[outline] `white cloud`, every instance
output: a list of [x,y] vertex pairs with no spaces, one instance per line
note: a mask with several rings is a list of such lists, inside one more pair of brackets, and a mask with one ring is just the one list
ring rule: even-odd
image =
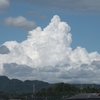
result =
[[29,21],[25,18],[21,16],[14,18],[10,17],[5,19],[4,22],[5,25],[15,27],[26,29],[30,30],[36,28],[36,23],[33,21]]
[[[55,15],[51,20],[51,21],[48,26],[43,29],[43,30],[39,27],[31,31],[29,31],[28,36],[28,38],[24,41],[20,43],[18,43],[15,41],[9,41],[4,43],[3,45],[5,45],[10,51],[10,53],[8,54],[0,54],[0,74],[7,75],[12,78],[17,78],[25,80],[26,79],[35,79],[42,80],[50,82],[61,82],[59,81],[68,82],[84,82],[88,83],[92,82],[95,83],[99,83],[100,81],[99,75],[100,73],[99,64],[100,66],[100,54],[99,54],[96,52],[88,53],[86,49],[81,47],[77,47],[74,51],[70,46],[71,42],[72,42],[71,33],[69,33],[70,29],[70,27],[66,22],[62,22],[59,17],[60,16]],[[10,75],[13,74],[9,71],[13,71],[13,69],[15,73],[14,75]],[[29,76],[28,74],[29,72]]]
[[5,9],[9,7],[10,3],[9,5],[9,0],[0,0],[0,12],[1,12]]

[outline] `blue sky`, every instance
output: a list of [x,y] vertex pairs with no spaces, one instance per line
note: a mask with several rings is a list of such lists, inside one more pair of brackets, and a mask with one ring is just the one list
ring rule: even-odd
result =
[[[88,52],[91,52],[96,51],[100,53],[100,48],[98,45],[98,44],[100,41],[99,37],[100,29],[100,19],[99,8],[95,11],[96,10],[90,11],[89,12],[89,8],[85,8],[85,5],[83,5],[83,9],[81,6],[80,8],[84,10],[85,11],[77,11],[80,9],[76,8],[76,10],[70,8],[63,8],[63,0],[61,6],[62,8],[58,7],[60,6],[58,5],[52,7],[52,4],[57,1],[56,0],[53,2],[52,0],[51,4],[47,8],[46,5],[47,2],[43,4],[41,0],[38,5],[38,1],[37,0],[37,4],[35,0],[23,1],[25,0],[20,1],[14,0],[10,0],[9,3],[9,8],[8,8],[0,14],[1,18],[1,25],[0,23],[1,30],[0,34],[2,38],[0,40],[0,44],[2,44],[7,41],[15,40],[19,42],[23,41],[27,36],[27,30],[24,30],[19,28],[6,26],[3,22],[5,18],[11,17],[15,17],[22,16],[26,18],[27,20],[31,21],[35,21],[37,25],[43,28],[47,26],[51,19],[54,15],[59,15],[61,19],[61,20],[66,22],[70,25],[71,29],[71,32],[73,41],[71,45],[74,50],[77,46],[81,46],[87,49]],[[87,1],[85,0],[87,4],[88,1],[92,6],[94,6],[94,10],[96,7],[96,5],[93,5],[92,4],[98,2],[96,3],[100,2],[98,0],[94,1],[96,2],[89,0]],[[73,1],[69,4],[73,4],[73,8],[77,6],[75,6]],[[77,3],[79,1],[75,0],[76,2]],[[44,0],[42,1],[45,2]],[[66,0],[69,1],[71,0]],[[59,0],[58,3],[59,5]],[[79,4],[75,4],[77,5]],[[72,5],[68,5],[70,6]]]
[[[71,30],[69,30],[69,33],[71,33],[72,37],[71,36],[72,42],[68,44],[70,44],[70,48],[74,51],[72,52],[79,50],[80,48],[85,52],[86,49],[87,55],[91,58],[91,62],[90,59],[83,63],[83,60],[80,66],[84,65],[82,64],[86,64],[90,67],[89,68],[94,64],[94,62],[97,64],[95,64],[96,66],[99,61],[100,46],[99,45],[100,41],[99,36],[100,38],[100,0],[49,0],[51,1],[43,0],[0,0],[1,5],[0,6],[0,42],[1,48],[3,44],[4,45],[11,51],[13,47],[19,43],[21,46],[15,47],[20,49],[22,47],[26,48],[20,44],[22,43],[22,42],[27,40],[28,35],[29,31],[35,30],[37,27],[41,27],[43,29],[48,26],[52,19],[54,15],[58,15],[61,21],[65,22],[70,26]],[[11,64],[9,68],[11,68],[13,62],[15,66],[17,63],[18,65],[16,66],[23,64],[27,67],[32,65],[30,64],[23,63],[24,61],[20,63],[21,62],[14,61],[10,62]],[[62,75],[63,71],[61,71],[60,75],[57,75],[61,78],[63,78],[60,81],[64,81],[66,82],[63,77],[65,75]],[[92,59],[90,53],[92,53],[93,52],[98,52],[98,54],[93,54],[96,56],[93,58]],[[73,75],[69,81],[70,82],[74,82],[77,81],[73,79],[72,80]],[[45,81],[49,81],[44,76],[43,80]],[[9,63],[9,61],[1,61],[4,63]],[[50,82],[56,82],[52,78]],[[80,82],[84,82],[80,79],[76,79]],[[30,77],[31,75],[30,79],[34,79],[31,74]],[[44,64],[46,66],[54,66],[52,65],[46,65]],[[9,75],[11,74],[6,74],[10,77],[13,77]],[[43,66],[43,61],[42,60],[42,65],[40,66]],[[19,78],[17,77],[19,76],[15,75],[16,78]],[[87,82],[89,82],[87,80],[83,79],[84,80]],[[11,45],[10,41],[12,41],[12,45]],[[73,67],[73,63],[71,61],[71,65],[72,64]],[[55,66],[58,63],[54,63]],[[84,70],[85,73],[88,70]],[[21,79],[25,79],[23,76]],[[96,79],[94,82],[96,82],[98,83]],[[6,72],[6,67],[3,68],[5,68],[5,72]],[[81,47],[79,48],[77,50],[77,47]],[[32,58],[33,62],[35,58],[34,59]],[[56,80],[57,83],[59,80]],[[14,41],[16,42],[13,43],[13,40]],[[59,61],[63,62],[62,60]],[[1,57],[3,56],[4,57],[2,54]],[[10,54],[9,58],[11,56]],[[13,58],[16,59],[16,58],[17,57]],[[98,61],[96,62],[94,60]],[[66,62],[62,63],[65,64],[65,63]],[[40,77],[37,78],[40,79]],[[84,49],[85,47],[85,50],[83,50]],[[73,59],[75,58],[70,58]],[[73,62],[75,61],[74,59]],[[6,75],[5,73],[3,74]]]

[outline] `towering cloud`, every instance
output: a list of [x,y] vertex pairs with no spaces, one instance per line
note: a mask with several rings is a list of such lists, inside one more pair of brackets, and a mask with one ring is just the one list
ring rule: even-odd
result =
[[[1,75],[6,75],[10,77],[19,78],[24,80],[27,79],[38,79],[50,82],[57,82],[61,81],[68,82],[93,82],[97,83],[100,81],[99,76],[100,72],[99,70],[100,58],[100,54],[99,54],[96,52],[88,53],[86,49],[81,47],[77,47],[74,51],[70,46],[71,42],[72,42],[71,33],[69,33],[70,29],[70,27],[66,22],[62,22],[59,17],[60,16],[55,15],[51,20],[51,21],[47,27],[42,30],[39,26],[35,29],[31,31],[29,31],[28,35],[27,40],[24,41],[20,43],[18,43],[15,41],[9,41],[4,43],[3,45],[4,45],[9,49],[9,53],[7,54],[0,54],[0,71]],[[16,73],[10,73],[14,71]]]

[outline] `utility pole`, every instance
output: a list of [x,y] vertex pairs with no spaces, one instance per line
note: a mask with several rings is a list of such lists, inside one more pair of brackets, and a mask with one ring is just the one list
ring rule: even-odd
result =
[[92,82],[92,88],[94,88],[94,84]]
[[47,100],[47,97],[44,99]]
[[81,91],[81,95],[82,94],[82,90],[83,88],[81,83],[81,89],[80,87]]
[[36,100],[35,89],[35,84],[33,82],[33,91],[34,99],[32,100]]

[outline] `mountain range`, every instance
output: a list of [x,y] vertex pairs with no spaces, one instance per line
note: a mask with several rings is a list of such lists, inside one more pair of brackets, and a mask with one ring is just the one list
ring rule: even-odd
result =
[[[0,76],[0,91],[12,93],[20,93],[18,94],[25,93],[31,93],[35,91],[36,92],[40,91],[41,89],[50,87],[55,85],[56,83],[55,84],[51,84],[47,82],[36,80],[27,80],[23,81],[16,79],[10,79],[6,76]],[[89,87],[93,87],[100,88],[100,85],[98,84],[70,84],[72,85],[76,86],[74,87],[83,88],[89,86]]]
[[42,89],[42,88],[46,88],[52,85],[53,84],[49,84],[49,83],[37,80],[31,81],[32,80],[27,80],[23,81],[16,79],[9,79],[8,77],[4,76],[0,76],[0,91],[8,92],[13,93],[30,93],[34,91],[35,89],[36,92]]

